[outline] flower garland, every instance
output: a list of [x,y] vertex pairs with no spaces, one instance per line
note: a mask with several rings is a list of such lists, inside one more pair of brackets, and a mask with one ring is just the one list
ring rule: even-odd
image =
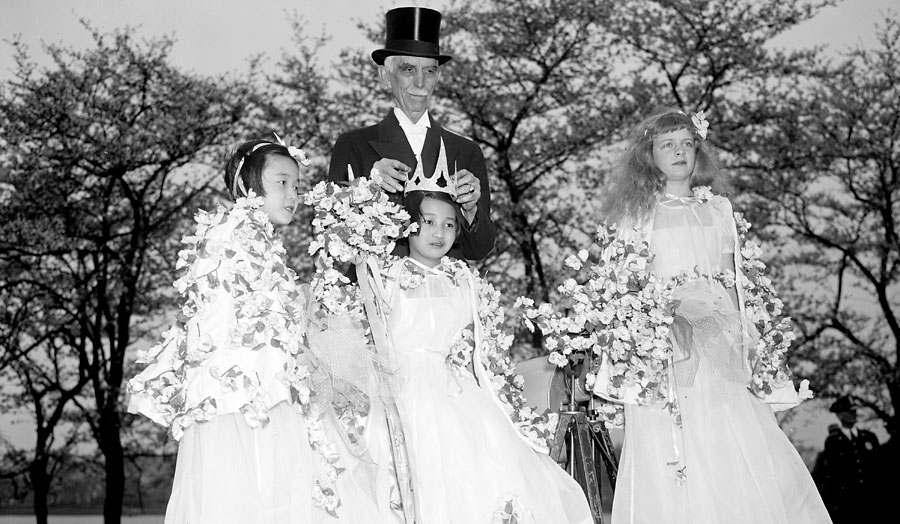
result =
[[[274,228],[263,208],[264,200],[250,191],[247,197],[238,198],[230,210],[220,205],[214,214],[202,210],[196,215],[197,231],[181,240],[187,247],[179,252],[176,269],[185,272],[173,285],[186,298],[174,326],[164,333],[161,342],[139,353],[138,362],[152,365],[170,359],[169,370],[146,380],[140,375],[128,382],[130,394],[150,398],[170,430],[172,437],[179,441],[188,425],[209,420],[218,414],[216,396],[209,396],[192,405],[186,405],[187,393],[185,387],[190,372],[199,371],[217,348],[208,340],[196,338],[201,315],[213,305],[220,290],[225,290],[234,301],[235,323],[229,329],[226,350],[245,349],[253,352],[266,349],[284,353],[286,357],[284,368],[275,377],[287,388],[290,400],[306,417],[309,442],[322,461],[329,480],[332,484],[341,470],[337,466],[338,457],[334,444],[328,441],[320,422],[312,417],[311,409],[317,393],[312,389],[312,374],[307,366],[300,363],[304,358],[306,320],[298,306],[303,302],[295,274],[286,264],[286,253],[281,241],[274,237]],[[264,394],[264,385],[256,373],[247,373],[236,365],[227,369],[209,368],[209,375],[220,384],[220,390],[225,394],[242,393],[247,400],[239,409],[249,427],[260,428],[269,422]],[[340,504],[332,487],[317,481],[312,495],[318,506],[331,513]],[[198,266],[200,262],[212,270],[198,274]],[[231,235],[223,236],[220,232],[229,230]]]
[[[745,311],[747,320],[752,323],[759,335],[755,348],[750,357],[752,375],[748,389],[758,397],[763,398],[779,388],[792,381],[792,374],[787,364],[786,354],[795,338],[791,318],[783,314],[783,303],[779,298],[770,278],[764,274],[766,265],[759,259],[763,251],[757,242],[749,238],[751,224],[738,212],[734,212],[734,218],[740,245],[741,264],[740,271],[740,284],[744,292]],[[812,393],[808,388],[808,381],[802,381],[800,393],[801,400],[811,398]]]
[[523,321],[530,331],[539,328],[544,336],[544,345],[550,352],[549,361],[559,367],[578,367],[590,356],[590,367],[586,376],[586,384],[590,391],[600,397],[597,407],[599,415],[612,426],[621,427],[625,421],[622,400],[644,405],[665,401],[673,419],[679,419],[676,399],[670,394],[669,373],[673,351],[668,330],[673,320],[672,282],[659,282],[648,270],[652,256],[646,241],[637,242],[617,233],[617,227],[603,224],[597,228],[592,254],[587,248],[565,259],[566,266],[574,273],[557,288],[560,294],[555,306],[546,303],[538,305],[530,298],[520,297],[514,306],[522,311]]
[[492,284],[478,275],[473,274],[479,303],[477,308],[482,329],[482,342],[481,355],[484,368],[491,378],[491,385],[510,419],[520,433],[529,441],[544,449],[551,449],[559,420],[558,414],[547,410],[539,413],[526,403],[524,395],[524,378],[515,372],[515,365],[511,359],[509,350],[514,337],[504,331],[504,310],[500,304],[500,292],[494,288]]
[[447,365],[455,369],[460,372],[464,372],[471,363],[471,358],[473,354],[475,341],[474,336],[474,331],[472,327],[468,327],[460,332],[456,340],[452,343],[449,353],[446,358]]

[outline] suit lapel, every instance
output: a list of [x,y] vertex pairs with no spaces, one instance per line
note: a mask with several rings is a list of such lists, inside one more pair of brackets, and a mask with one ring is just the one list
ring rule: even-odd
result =
[[373,140],[369,142],[371,146],[381,158],[390,158],[398,160],[410,167],[410,173],[414,172],[416,165],[415,157],[394,113],[391,109],[387,116],[378,124],[378,140]]

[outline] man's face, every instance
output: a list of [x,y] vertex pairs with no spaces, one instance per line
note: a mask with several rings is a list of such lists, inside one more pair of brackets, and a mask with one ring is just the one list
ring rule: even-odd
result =
[[856,409],[849,409],[835,414],[843,426],[849,428],[853,426],[858,420],[858,415]]
[[387,58],[384,66],[379,69],[379,73],[383,82],[390,87],[397,106],[409,117],[412,122],[417,122],[428,108],[433,91],[440,77],[440,70],[436,59],[406,56],[396,56]]

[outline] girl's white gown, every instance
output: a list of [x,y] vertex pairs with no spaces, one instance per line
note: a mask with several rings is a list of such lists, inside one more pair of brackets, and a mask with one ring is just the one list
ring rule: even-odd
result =
[[[129,409],[171,429],[179,444],[172,491],[165,514],[165,524],[216,524],[385,523],[376,509],[373,490],[367,474],[372,465],[351,453],[323,388],[315,391],[326,398],[305,415],[290,371],[311,368],[305,359],[303,336],[308,324],[305,317],[307,295],[285,263],[282,243],[273,237],[272,227],[258,202],[242,198],[232,210],[198,214],[197,234],[184,240],[192,248],[179,255],[186,271],[176,284],[183,283],[182,320],[165,333],[161,342],[145,351],[146,368],[128,382]],[[335,479],[322,454],[311,446],[311,426],[329,455],[339,455],[334,467],[341,471]],[[341,504],[330,514],[328,503],[318,502],[316,485],[337,494]],[[323,385],[310,379],[310,388]]]
[[[390,311],[388,323],[398,358],[406,366],[397,401],[408,445],[420,522],[424,524],[469,524],[510,523],[555,524],[592,522],[589,508],[580,486],[547,455],[537,452],[522,438],[493,398],[489,385],[479,386],[471,372],[453,371],[446,361],[452,341],[474,321],[470,278],[454,278],[442,270],[419,267],[425,274],[423,283],[412,289],[401,289],[396,280],[388,281],[387,292]],[[519,520],[510,520],[503,512],[518,511]]]
[[[772,408],[749,392],[746,386],[749,375],[741,333],[741,316],[726,288],[714,281],[701,279],[676,290],[676,297],[682,301],[675,313],[689,319],[693,330],[690,356],[674,365],[683,426],[678,429],[661,405],[625,407],[625,438],[619,469],[612,515],[612,524],[813,524],[830,523],[830,519],[804,462],[777,424]],[[734,256],[735,238],[731,206],[725,198],[715,197],[704,203],[689,199],[676,199],[658,204],[653,222],[650,247],[655,256],[651,269],[661,277],[673,276],[682,271],[708,273],[727,266]],[[684,467],[683,485],[676,480],[676,469]]]

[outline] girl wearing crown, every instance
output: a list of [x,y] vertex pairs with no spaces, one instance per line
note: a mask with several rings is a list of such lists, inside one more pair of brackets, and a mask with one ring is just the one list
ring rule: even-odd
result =
[[409,257],[390,257],[378,270],[373,288],[381,290],[378,299],[384,303],[386,330],[398,359],[404,364],[403,380],[399,381],[396,399],[407,445],[418,521],[431,524],[496,523],[592,523],[590,510],[580,486],[548,456],[546,446],[524,436],[511,421],[509,407],[494,390],[504,380],[486,367],[485,348],[493,342],[486,337],[485,302],[480,295],[480,281],[463,262],[446,256],[458,239],[463,216],[453,197],[454,185],[422,177],[406,185],[405,207],[419,229],[408,237]]
[[726,198],[713,194],[709,186],[718,183],[716,167],[705,139],[709,125],[700,113],[692,118],[677,110],[663,108],[636,126],[615,172],[601,210],[607,223],[618,225],[618,234],[634,236],[649,243],[653,257],[650,270],[661,279],[675,278],[674,364],[670,377],[674,390],[675,412],[658,403],[649,405],[625,403],[625,439],[619,468],[612,514],[613,523],[737,524],[741,523],[816,524],[830,522],[826,509],[799,454],[777,424],[768,400],[775,404],[793,399],[794,406],[799,401],[786,369],[776,370],[788,378],[780,394],[760,399],[747,388],[758,376],[750,364],[759,348],[745,302],[739,239],[731,204]]

